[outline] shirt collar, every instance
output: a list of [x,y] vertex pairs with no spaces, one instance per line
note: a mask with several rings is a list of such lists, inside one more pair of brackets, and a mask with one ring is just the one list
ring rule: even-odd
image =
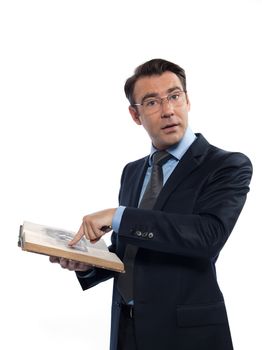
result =
[[[165,150],[172,155],[175,159],[180,160],[194,141],[196,138],[196,136],[190,128],[188,126],[183,137],[178,143],[174,145],[167,149]],[[153,165],[152,164],[152,156],[157,150],[152,144],[151,149],[149,161],[149,166]]]

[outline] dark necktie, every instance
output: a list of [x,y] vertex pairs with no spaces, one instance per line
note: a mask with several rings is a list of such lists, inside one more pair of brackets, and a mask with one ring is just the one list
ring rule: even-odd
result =
[[[164,151],[158,151],[153,154],[152,159],[152,166],[151,175],[143,196],[139,204],[139,208],[148,209],[152,209],[163,186],[163,175],[162,166],[166,161],[172,157],[168,152]],[[126,248],[125,253],[123,260],[125,267],[125,274],[119,274],[117,285],[119,291],[126,304],[132,300],[133,300],[133,270],[135,257],[139,246],[130,245],[128,244]]]

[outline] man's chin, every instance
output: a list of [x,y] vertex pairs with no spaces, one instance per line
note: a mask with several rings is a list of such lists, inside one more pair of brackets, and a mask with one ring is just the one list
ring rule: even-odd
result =
[[161,149],[166,149],[175,145],[179,143],[183,137],[184,136],[180,133],[171,133],[173,134],[168,134],[167,137],[166,137],[162,139],[157,141],[158,147],[157,147],[159,150],[161,146]]

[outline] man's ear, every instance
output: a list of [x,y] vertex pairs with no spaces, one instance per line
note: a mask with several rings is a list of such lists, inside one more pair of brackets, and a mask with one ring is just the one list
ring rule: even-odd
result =
[[129,106],[129,113],[131,114],[132,118],[136,124],[140,125],[142,124],[140,118],[138,111],[135,107],[131,106]]

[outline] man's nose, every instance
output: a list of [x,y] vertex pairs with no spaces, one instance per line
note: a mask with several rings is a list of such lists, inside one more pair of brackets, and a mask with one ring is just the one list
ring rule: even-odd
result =
[[171,117],[174,113],[172,104],[170,102],[167,98],[163,98],[165,99],[162,99],[161,104],[161,117],[163,118],[167,118]]

